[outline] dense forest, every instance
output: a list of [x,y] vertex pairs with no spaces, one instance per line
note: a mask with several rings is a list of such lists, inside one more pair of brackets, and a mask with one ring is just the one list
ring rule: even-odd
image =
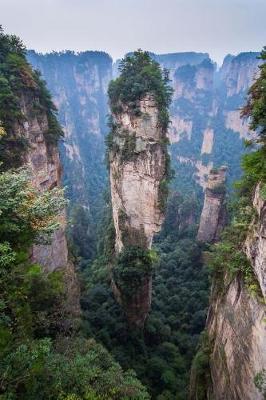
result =
[[[154,399],[176,399],[177,395],[179,399],[186,399],[188,394],[189,372],[200,334],[204,327],[208,302],[209,283],[207,270],[202,263],[200,246],[195,243],[198,204],[196,199],[183,198],[181,194],[173,192],[170,197],[166,218],[162,231],[155,240],[154,248],[160,258],[154,268],[152,308],[143,332],[139,331],[132,332],[127,325],[125,316],[121,308],[116,302],[111,291],[107,263],[104,253],[104,246],[111,234],[103,227],[100,234],[102,238],[99,242],[98,255],[94,262],[84,267],[81,273],[83,284],[81,302],[83,313],[82,329],[88,336],[92,336],[109,350],[124,368],[133,368],[141,380],[149,389]],[[106,227],[109,223],[107,203],[106,210]],[[102,236],[105,231],[105,237]]]

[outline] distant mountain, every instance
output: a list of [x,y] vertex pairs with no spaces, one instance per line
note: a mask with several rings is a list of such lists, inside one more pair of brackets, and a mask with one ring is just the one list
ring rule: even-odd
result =
[[[220,70],[206,53],[188,52],[158,55],[151,54],[163,67],[169,70],[174,92],[171,108],[171,118],[172,122],[169,132],[172,165],[176,172],[174,184],[177,190],[194,190],[196,181],[199,185],[198,189],[205,187],[207,174],[214,167],[228,165],[228,179],[229,185],[241,175],[240,158],[244,150],[243,139],[249,136],[248,122],[240,120],[240,109],[245,100],[247,90],[258,70],[259,61],[257,57],[259,53],[241,53],[237,56],[227,55]],[[117,63],[113,64],[110,56],[103,52],[84,52],[76,54],[69,51],[42,55],[30,50],[28,57],[31,64],[42,72],[59,110],[59,118],[65,132],[65,139],[61,149],[64,167],[64,180],[67,185],[70,199],[89,207],[93,216],[100,207],[100,200],[107,181],[107,174],[104,162],[105,149],[104,138],[108,130],[107,121],[108,108],[107,99],[107,88],[112,76],[118,76]]]
[[64,182],[67,186],[70,199],[91,209],[93,216],[100,206],[99,202],[106,186],[107,176],[104,158],[105,151],[104,138],[108,130],[107,123],[108,108],[107,103],[107,88],[112,76],[112,59],[107,53],[90,51],[77,54],[70,51],[42,55],[32,51],[28,51],[28,59],[35,68],[40,70],[47,83],[59,112],[59,120],[63,127],[65,135],[64,141],[61,147],[61,154],[64,166]]

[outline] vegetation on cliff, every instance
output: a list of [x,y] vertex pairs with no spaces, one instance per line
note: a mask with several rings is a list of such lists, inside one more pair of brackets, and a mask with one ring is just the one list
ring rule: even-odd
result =
[[19,166],[21,162],[21,158],[28,145],[27,138],[15,134],[15,130],[26,121],[23,109],[23,99],[27,98],[30,99],[30,109],[32,118],[41,118],[44,114],[47,119],[48,124],[48,128],[44,136],[48,143],[56,143],[58,139],[63,133],[56,117],[56,109],[44,82],[41,78],[39,73],[32,70],[26,59],[26,50],[23,44],[19,38],[13,35],[8,35],[4,33],[0,25],[0,139],[0,160],[2,164],[0,168],[6,168]]
[[[111,111],[114,116],[122,112],[125,106],[128,112],[145,119],[146,115],[141,115],[140,106],[140,101],[150,94],[154,98],[158,111],[158,122],[165,137],[162,136],[160,144],[164,152],[165,158],[165,174],[159,185],[159,204],[162,211],[165,211],[168,193],[168,186],[173,174],[170,165],[170,158],[167,149],[169,142],[166,136],[166,132],[170,122],[169,115],[169,107],[171,102],[173,91],[170,85],[169,74],[167,70],[162,70],[159,64],[151,58],[150,53],[139,50],[127,56],[120,62],[119,70],[120,74],[118,78],[110,82],[108,92],[110,103]],[[120,154],[122,161],[129,161],[136,157],[136,139],[135,135],[128,135],[128,132],[121,130],[121,126],[110,115],[109,122],[109,133],[106,138],[106,143],[107,149],[106,153],[107,165],[110,156],[110,152],[114,154]],[[123,145],[119,145],[120,141]]]
[[[171,98],[172,90],[169,85],[168,73],[161,70],[160,66],[150,57],[149,53],[138,50],[131,55],[127,55],[121,62],[119,67],[120,75],[116,80],[110,82],[108,91],[111,110],[111,114],[109,123],[110,131],[106,141],[107,147],[107,157],[109,162],[114,221],[117,235],[116,249],[116,255],[111,262],[112,285],[115,296],[124,309],[130,324],[138,328],[143,326],[149,310],[151,301],[151,279],[154,260],[153,252],[149,249],[155,232],[160,228],[161,222],[166,205],[170,175],[170,164],[167,149],[167,129],[169,122],[168,110]],[[133,196],[129,196],[122,188],[128,181],[138,193],[139,204],[143,204],[143,211],[136,204]],[[134,177],[132,171],[126,172],[128,163],[135,169]],[[116,196],[121,198],[121,204],[116,211]],[[136,215],[136,224],[131,222],[132,212]],[[129,119],[129,125],[124,121],[124,117]],[[143,178],[143,188],[139,185]],[[117,245],[121,237],[121,246]],[[151,226],[150,232],[147,224]]]
[[245,118],[250,118],[250,128],[257,131],[257,138],[247,142],[248,145],[256,149],[255,150],[244,156],[242,164],[245,174],[240,186],[240,188],[243,194],[252,194],[252,191],[257,183],[260,182],[264,185],[266,182],[266,48],[265,46],[261,53],[260,57],[263,62],[259,67],[260,69],[260,75],[249,90],[247,103],[242,112],[242,116]]
[[[95,51],[75,52],[66,50],[66,51],[43,54],[32,51],[27,51],[27,58],[33,67],[40,70],[55,101],[58,105],[58,118],[62,126],[69,132],[64,139],[64,145],[60,147],[60,154],[63,166],[62,182],[66,187],[66,195],[69,200],[68,209],[69,228],[68,233],[77,261],[81,255],[83,260],[90,260],[96,252],[95,232],[97,228],[97,224],[100,220],[104,202],[102,197],[108,181],[108,176],[105,165],[102,160],[105,149],[104,138],[107,132],[106,116],[108,112],[108,103],[106,90],[112,71],[112,59],[107,53]],[[77,246],[76,236],[81,234],[81,230],[85,236],[81,247]],[[82,219],[82,229],[78,228]]]
[[153,269],[156,259],[156,253],[152,250],[147,250],[137,246],[128,246],[118,255],[117,260],[113,268],[113,278],[121,294],[125,300],[131,297],[135,293],[145,280],[145,278],[149,277],[152,273]]

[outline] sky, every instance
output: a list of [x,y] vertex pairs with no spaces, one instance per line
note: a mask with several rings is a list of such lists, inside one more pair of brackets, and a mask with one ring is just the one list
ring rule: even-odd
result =
[[93,50],[102,50],[110,54],[114,60],[122,57],[125,53],[140,48],[161,54],[168,53],[189,51],[208,52],[213,60],[221,64],[225,54],[237,54],[243,51],[260,51],[266,43],[266,0],[0,0],[0,22],[6,33],[13,33],[21,37],[28,48],[41,52],[59,51],[67,49],[76,51]]

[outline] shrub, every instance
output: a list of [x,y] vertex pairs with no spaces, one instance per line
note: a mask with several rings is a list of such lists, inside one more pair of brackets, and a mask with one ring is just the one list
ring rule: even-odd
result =
[[120,289],[122,293],[125,297],[131,297],[141,285],[152,273],[154,264],[156,260],[156,253],[152,250],[147,250],[137,246],[129,246],[124,248],[117,258],[117,262],[113,268],[113,276],[116,284]]
[[20,103],[23,96],[30,99],[28,106],[28,113],[40,117],[46,115],[48,122],[48,130],[44,133],[44,137],[48,145],[56,143],[63,132],[56,118],[57,111],[52,101],[45,83],[41,78],[39,72],[33,71],[26,59],[25,54],[25,48],[19,39],[13,35],[5,35],[0,25],[0,114],[1,128],[5,130],[6,135],[0,135],[0,160],[3,164],[3,168],[16,167],[21,165],[23,154],[28,147],[28,142],[15,133],[15,124],[22,124],[25,120],[25,116],[22,112]]

